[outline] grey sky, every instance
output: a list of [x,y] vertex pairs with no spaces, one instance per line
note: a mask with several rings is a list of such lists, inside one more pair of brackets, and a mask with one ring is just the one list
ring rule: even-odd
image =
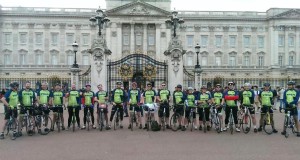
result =
[[[300,8],[300,0],[209,0],[205,1],[201,0],[172,0],[172,9],[181,10],[185,10],[208,11],[257,11],[264,12],[271,8]],[[16,6],[29,7],[45,7],[68,8],[98,8],[99,5],[102,8],[106,8],[105,0],[78,0],[74,1],[68,0],[1,0],[0,4],[4,7],[12,7]]]

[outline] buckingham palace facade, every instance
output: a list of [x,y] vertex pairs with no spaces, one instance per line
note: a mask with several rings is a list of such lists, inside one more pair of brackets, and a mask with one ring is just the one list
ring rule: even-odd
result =
[[[178,11],[178,17],[182,18],[185,22],[178,27],[177,34],[186,51],[183,56],[184,78],[183,87],[195,86],[194,69],[197,60],[195,50],[195,45],[200,44],[199,62],[203,70],[202,77],[202,84],[209,84],[220,83],[224,85],[229,81],[235,81],[238,87],[247,82],[261,86],[265,82],[270,82],[272,86],[284,86],[289,79],[300,83],[300,9],[272,8],[265,12],[233,11]],[[96,37],[98,33],[97,27],[89,22],[89,18],[95,14],[96,8],[47,8],[13,7],[0,6],[0,88],[7,88],[11,81],[17,81],[22,84],[26,81],[31,81],[34,85],[44,81],[52,83],[61,83],[70,85],[71,81],[70,67],[74,61],[74,53],[71,46],[75,41],[80,45],[77,54],[77,61],[80,67],[80,86],[90,82],[90,76],[89,72],[91,56],[89,52],[92,42]],[[104,26],[103,33],[108,47],[112,53],[109,60],[116,61],[132,54],[143,54],[162,62],[168,60],[164,54],[172,37],[172,27],[165,24],[171,14],[171,0],[147,0],[143,1],[123,0],[106,0],[107,6],[105,10],[110,22]]]

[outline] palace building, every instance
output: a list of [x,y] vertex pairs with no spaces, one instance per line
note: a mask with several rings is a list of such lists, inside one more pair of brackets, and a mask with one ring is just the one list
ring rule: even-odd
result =
[[[183,63],[183,88],[190,86],[198,88],[202,85],[213,86],[216,82],[226,86],[228,81],[234,81],[239,87],[246,82],[260,86],[265,82],[270,82],[272,86],[284,86],[289,79],[300,83],[300,9],[271,8],[265,12],[233,11],[178,11],[178,17],[183,19],[184,23],[178,25],[176,30],[177,38],[181,41],[185,53],[179,63]],[[34,87],[45,81],[51,84],[60,83],[70,86],[71,80],[71,73],[70,69],[74,61],[75,56],[72,45],[76,40],[79,46],[76,56],[80,68],[79,79],[79,87],[91,82],[91,65],[97,65],[90,62],[92,57],[89,51],[99,31],[98,27],[88,20],[95,15],[96,8],[47,8],[13,7],[0,6],[0,88],[8,88],[10,81],[18,81],[21,85],[26,81],[32,81]],[[106,66],[108,83],[121,79],[127,87],[132,81],[138,81],[141,86],[145,85],[146,81],[151,81],[156,88],[164,81],[169,82],[167,68],[172,66],[167,65],[170,60],[165,54],[173,35],[174,28],[166,24],[172,14],[171,5],[171,0],[106,0],[107,7],[104,12],[111,21],[103,26],[102,34],[106,40],[107,47],[111,52]],[[198,43],[201,48],[198,56],[202,71],[201,75],[195,74],[194,69],[197,62],[197,55],[194,48]],[[156,76],[148,78],[144,72],[148,62],[155,66]],[[134,70],[130,77],[123,76],[128,66],[134,66]],[[201,76],[201,81],[194,82],[196,76]],[[171,89],[176,86],[167,86]]]

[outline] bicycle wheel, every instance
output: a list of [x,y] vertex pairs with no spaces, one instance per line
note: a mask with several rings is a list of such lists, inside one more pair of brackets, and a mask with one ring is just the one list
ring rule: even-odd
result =
[[152,120],[151,117],[151,112],[149,112],[148,116],[147,125],[148,123],[147,130],[148,132],[150,130],[152,121],[150,120]]
[[103,129],[103,112],[101,111],[99,111],[99,130],[102,131]]
[[175,113],[171,116],[170,121],[170,126],[173,131],[177,131],[178,129],[179,123],[178,125],[179,116],[180,118],[179,114]]
[[116,130],[119,116],[118,115],[118,111],[117,111],[114,116],[114,130]]
[[12,119],[11,119],[7,121],[6,128],[6,137],[8,135],[10,130],[12,127],[11,126],[13,122],[12,123]]
[[245,134],[249,133],[249,132],[251,129],[251,116],[248,114],[244,114],[244,116],[242,118],[242,122],[241,126],[243,131]]
[[230,125],[230,133],[233,134],[233,127],[234,121],[232,113],[230,115],[229,127]]
[[[59,113],[57,113],[56,121],[56,125],[57,125],[58,132],[60,132],[60,130],[61,126],[60,128],[61,122],[61,114]],[[53,128],[54,130],[54,127]]]
[[290,133],[292,133],[291,129],[289,125],[290,121],[290,118],[287,116],[286,115],[284,121],[285,131],[285,135],[284,135],[287,139],[289,137]]
[[205,114],[205,110],[203,108],[203,130],[205,134],[207,130],[206,118]]
[[52,125],[52,120],[49,115],[43,115],[41,119],[41,122],[42,126],[44,129],[42,132],[43,135],[45,135],[49,133],[50,131],[50,129]]
[[163,115],[161,122],[162,122],[162,130],[165,131],[166,125],[165,124],[166,116],[164,112]]
[[218,115],[214,115],[216,116],[214,117],[215,119],[215,123],[214,121],[215,128],[218,134],[219,133],[221,132],[221,126],[220,117]]
[[33,129],[35,128],[33,122],[35,121],[33,119],[35,118],[32,116],[28,116],[27,119],[27,123],[26,127],[27,125],[26,130],[27,134],[29,130],[30,132],[30,130],[34,132]]
[[194,121],[193,114],[191,115],[190,116],[191,130],[190,128],[191,132],[194,130]]
[[267,114],[265,115],[264,116],[263,129],[265,132],[266,133],[269,135],[271,135],[273,133],[273,129],[269,119],[269,116]]
[[88,111],[86,116],[87,126],[88,132],[90,128],[90,112]]

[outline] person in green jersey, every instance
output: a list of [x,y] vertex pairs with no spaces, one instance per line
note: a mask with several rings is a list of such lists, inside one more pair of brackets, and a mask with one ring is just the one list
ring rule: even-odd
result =
[[186,95],[182,90],[182,85],[178,84],[175,89],[176,89],[173,94],[173,100],[174,108],[175,112],[179,114],[180,115],[178,119],[178,121],[179,125],[177,129],[182,129],[180,130],[184,131],[186,130],[185,126],[183,126],[181,125],[185,123],[182,122],[182,118],[184,114],[184,103],[186,99]]
[[[143,94],[143,97],[141,102],[146,106],[149,104],[150,105],[154,105],[154,104],[156,101],[156,94],[155,90],[152,89],[152,85],[151,83],[147,83],[147,88]],[[147,129],[147,128],[152,126],[148,126],[147,121],[148,120],[148,116],[151,116],[152,120],[154,120],[154,113],[150,112],[152,113],[149,115],[148,114],[149,109],[150,109],[149,107],[145,107],[144,110],[146,111],[144,115],[145,115],[144,117],[145,123],[145,127],[142,129]]]
[[81,95],[84,99],[84,105],[83,103],[84,111],[84,116],[83,120],[84,124],[82,128],[83,129],[87,128],[86,127],[86,120],[87,122],[86,116],[89,109],[91,117],[92,123],[93,130],[94,129],[96,129],[96,126],[94,124],[94,101],[95,95],[93,91],[91,91],[91,86],[92,85],[88,84],[85,86],[86,88],[85,92],[81,93]]
[[[18,103],[19,105],[18,90],[19,84],[16,82],[14,82],[10,84],[11,89],[5,93],[4,97],[1,98],[2,103],[4,104],[5,114],[4,119],[4,123],[2,128],[2,132],[0,134],[0,139],[4,139],[4,134],[8,120],[10,119],[10,115],[11,117],[13,114],[16,121],[18,114],[17,109]],[[17,135],[17,133],[15,129],[13,132],[13,140],[16,139]]]
[[[28,110],[30,116],[35,116],[34,111],[34,104],[36,101],[36,96],[35,92],[31,89],[31,84],[30,82],[26,82],[25,85],[25,89],[21,90],[19,93],[19,100],[21,107],[19,118],[19,124],[23,124],[21,123],[23,120],[24,115]],[[28,131],[28,135],[32,135],[33,133],[33,128],[30,128]],[[19,134],[20,135],[22,135],[22,131],[20,129]],[[25,126],[21,126],[23,127],[18,127],[21,129]],[[33,120],[34,122],[34,119]]]
[[[42,111],[43,111],[44,115],[49,115],[50,112],[49,107],[50,105],[51,107],[50,100],[50,93],[51,93],[48,89],[48,83],[44,82],[43,81],[41,88],[41,90],[37,92],[37,101],[39,105],[39,110]],[[48,118],[45,118],[45,126],[48,126]],[[44,128],[44,132],[49,132],[50,129],[46,127]],[[38,126],[39,130],[40,133],[41,126]]]
[[[62,126],[62,130],[65,130],[64,121],[63,110],[63,106],[65,109],[65,95],[61,89],[61,85],[60,84],[56,84],[54,89],[52,93],[51,91],[50,98],[51,104],[54,106],[53,111],[54,112],[60,113],[60,117]],[[57,118],[57,114],[53,114],[53,121],[55,121]],[[52,131],[54,130],[54,126],[55,122],[54,122],[53,122],[51,130]]]
[[68,122],[68,126],[67,130],[69,130],[73,115],[73,106],[75,109],[75,114],[77,122],[78,128],[79,130],[80,128],[80,121],[79,112],[81,104],[81,99],[80,92],[76,89],[76,85],[74,84],[71,85],[71,89],[66,95],[66,100],[68,103],[68,115],[69,113]]
[[275,128],[273,114],[272,104],[274,99],[273,100],[274,96],[273,93],[270,89],[270,83],[264,83],[264,89],[259,95],[259,100],[262,106],[261,110],[260,125],[259,129],[258,130],[259,132],[262,131],[263,120],[266,113],[269,112],[270,114],[270,119],[273,130],[273,133],[277,133],[278,132]]
[[[162,83],[161,86],[161,88],[158,93],[157,99],[159,103],[158,118],[159,116],[159,123],[160,127],[162,125],[166,125],[167,130],[168,129],[171,129],[169,125],[169,118],[170,114],[169,103],[171,99],[170,92],[167,88],[166,85],[166,83]],[[163,113],[165,109],[165,114],[166,118],[165,120],[165,124],[161,124],[161,117],[163,117]]]
[[235,88],[235,83],[233,82],[228,82],[228,90],[223,93],[226,105],[225,112],[225,128],[222,130],[226,131],[229,127],[228,125],[229,121],[230,113],[232,109],[232,112],[234,120],[236,132],[240,132],[240,130],[238,124],[237,114],[238,110],[237,102],[239,98],[239,94],[237,90]]
[[[100,119],[99,115],[100,109],[103,108],[104,116],[105,116],[106,126],[106,130],[109,130],[110,128],[108,124],[108,107],[107,103],[108,99],[108,95],[107,91],[105,91],[103,90],[103,86],[104,85],[100,84],[96,87],[98,87],[98,92],[96,94],[95,100],[97,103],[97,122],[99,123],[99,117]],[[101,124],[97,124],[99,125]]]
[[[297,133],[297,137],[300,137],[299,129],[298,114],[297,106],[299,98],[299,91],[295,89],[295,82],[293,81],[289,81],[287,84],[288,87],[287,90],[284,91],[283,97],[283,101],[285,105],[285,113],[286,115],[288,111],[290,111],[290,115],[293,116],[296,128]],[[286,127],[284,123],[283,125],[283,131],[280,133],[283,135],[287,134],[286,133]]]
[[[199,108],[198,107],[199,119],[199,130],[202,130],[203,120],[203,113],[205,116],[207,127],[207,131],[209,131],[211,127],[210,126],[209,118],[210,108],[209,104],[211,103],[211,97],[209,93],[208,91],[207,93],[207,88],[206,86],[202,86],[201,89],[201,91],[196,100],[197,100],[197,104]],[[203,107],[204,108],[204,114],[203,112]]]
[[223,118],[222,109],[225,103],[224,97],[222,91],[221,92],[222,86],[220,84],[216,84],[215,90],[212,94],[212,104],[214,104],[217,110],[218,115],[220,120],[221,128],[221,133],[223,130]]
[[196,102],[197,97],[193,94],[194,90],[192,87],[188,87],[188,94],[187,92],[185,103],[186,107],[185,114],[185,118],[184,122],[185,124],[185,128],[187,128],[188,123],[192,108],[194,109],[193,116],[192,114],[194,121],[189,123],[194,123],[194,128],[197,129],[196,112],[197,107]]
[[[139,129],[142,129],[141,116],[141,110],[139,106],[140,102],[140,94],[141,94],[139,89],[137,89],[137,84],[136,82],[132,82],[132,87],[128,92],[128,102],[127,104],[129,108],[129,113],[130,113],[129,115],[130,117],[133,116],[133,109],[136,113],[137,117],[137,124],[139,124]],[[128,129],[132,129],[130,128],[133,127],[130,122],[131,118],[129,118],[129,124]]]
[[[244,86],[244,91],[241,92],[240,95],[239,99],[241,104],[241,109],[245,109],[242,107],[246,106],[248,107],[250,115],[251,115],[252,122],[254,127],[254,131],[256,134],[257,130],[256,123],[255,110],[254,103],[255,95],[253,91],[251,89],[251,84],[249,83],[245,83]],[[247,131],[251,131],[250,130],[248,122],[246,122],[247,127],[246,128]],[[246,120],[248,120],[248,117],[246,117]]]
[[122,122],[123,120],[123,103],[127,102],[126,101],[125,96],[125,91],[122,89],[121,88],[122,82],[118,81],[116,84],[117,86],[112,92],[112,103],[113,105],[110,118],[110,123],[109,128],[111,128],[111,124],[115,113],[117,109],[118,108],[119,108],[120,118],[120,128],[123,128]]

